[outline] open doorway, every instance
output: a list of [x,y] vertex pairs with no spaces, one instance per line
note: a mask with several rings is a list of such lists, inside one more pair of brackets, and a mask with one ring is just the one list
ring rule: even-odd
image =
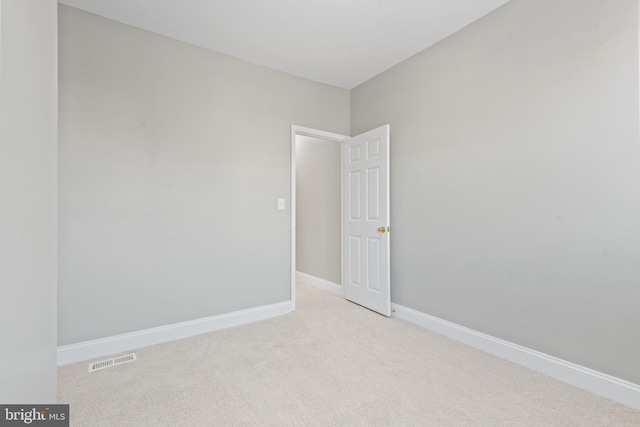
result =
[[341,167],[342,145],[348,136],[293,125],[291,131],[292,155],[291,221],[292,225],[291,242],[291,299],[295,310],[296,277],[300,277],[334,293],[341,294],[342,268],[342,205],[341,189],[342,185]]
[[[307,137],[319,147],[331,143],[340,143],[340,217],[340,284],[316,277],[316,283],[332,291],[339,285],[341,295],[349,300],[386,316],[391,315],[390,248],[390,205],[389,158],[390,126],[385,125],[352,137],[292,125],[291,130],[292,173],[291,178],[291,295],[292,309],[295,310],[297,235],[297,199],[296,195],[297,143],[306,143],[301,137]],[[322,227],[310,220],[305,226],[321,228],[320,230],[302,231],[308,236],[317,236]],[[317,194],[309,195],[320,215],[327,209],[313,199]],[[324,229],[337,237],[337,226],[329,225]],[[327,253],[337,247],[326,249]],[[317,267],[319,272],[324,267]],[[329,274],[334,275],[335,270]]]
[[297,279],[310,283],[336,294],[341,295],[341,146],[340,142],[300,135],[296,135],[296,268]]

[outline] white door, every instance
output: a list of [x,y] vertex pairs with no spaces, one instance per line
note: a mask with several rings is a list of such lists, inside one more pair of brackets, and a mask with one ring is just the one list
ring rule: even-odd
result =
[[386,316],[390,316],[390,263],[389,238],[389,124],[348,139],[344,142],[343,163],[343,280],[345,298]]

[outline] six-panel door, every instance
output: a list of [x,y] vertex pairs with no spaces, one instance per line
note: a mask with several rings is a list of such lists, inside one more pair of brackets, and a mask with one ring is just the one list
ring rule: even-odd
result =
[[344,265],[344,295],[347,299],[385,315],[390,316],[389,223],[389,125],[381,127],[349,139],[345,141],[343,160],[343,207],[344,231],[343,235]]

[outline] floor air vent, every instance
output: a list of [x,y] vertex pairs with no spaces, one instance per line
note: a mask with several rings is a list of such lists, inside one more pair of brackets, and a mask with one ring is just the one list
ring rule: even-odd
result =
[[136,360],[136,354],[134,353],[121,356],[110,359],[92,363],[89,365],[88,372],[92,372],[103,369],[115,366],[121,364],[134,361]]

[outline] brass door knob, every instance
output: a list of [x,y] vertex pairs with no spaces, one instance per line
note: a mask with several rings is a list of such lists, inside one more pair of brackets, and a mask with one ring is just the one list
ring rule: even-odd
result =
[[386,231],[386,227],[382,226],[380,227],[379,227],[377,231],[381,233],[385,233]]

